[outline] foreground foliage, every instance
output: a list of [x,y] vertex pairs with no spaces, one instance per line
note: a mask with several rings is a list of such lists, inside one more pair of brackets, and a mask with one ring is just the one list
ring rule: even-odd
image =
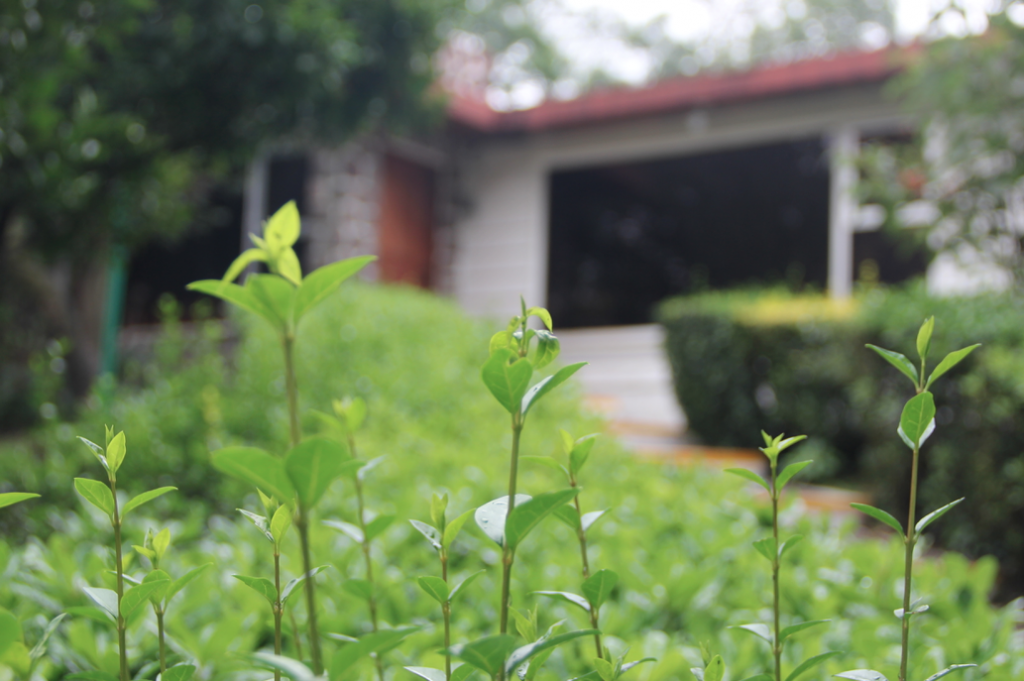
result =
[[[289,253],[298,233],[297,215],[286,212],[269,221],[259,249],[272,274],[250,277],[243,288],[227,281],[198,284],[261,317],[241,351],[236,402],[254,408],[236,431],[225,427],[219,400],[204,388],[202,420],[214,467],[239,481],[221,485],[189,514],[168,485],[130,497],[117,495],[142,455],[131,436],[105,428],[105,445],[68,443],[93,454],[107,472],[107,485],[84,477],[74,483],[86,505],[48,514],[52,534],[1,554],[4,579],[0,590],[0,659],[13,676],[88,680],[265,678],[267,671],[299,681],[366,677],[461,681],[474,677],[613,681],[628,673],[641,680],[685,677],[687,668],[704,681],[722,681],[727,670],[748,676],[789,667],[789,681],[816,667],[820,673],[869,664],[887,675],[898,664],[900,679],[933,673],[955,654],[967,679],[1024,677],[1019,604],[995,610],[985,600],[995,569],[989,560],[971,565],[955,555],[917,562],[915,587],[932,595],[930,615],[914,617],[914,646],[892,621],[891,602],[901,583],[908,595],[914,543],[851,540],[852,529],[788,506],[779,492],[806,463],[777,470],[779,453],[802,438],[764,437],[771,475],[766,482],[772,511],[713,471],[662,469],[637,461],[601,438],[568,434],[586,422],[564,385],[581,366],[557,367],[558,342],[546,310],[526,307],[491,339],[453,312],[445,321],[469,331],[449,345],[427,343],[434,363],[386,351],[425,337],[415,313],[403,321],[405,338],[373,337],[365,348],[396,380],[384,390],[353,380],[356,395],[338,400],[343,372],[324,375],[336,353],[355,298],[333,306],[332,290],[362,264],[351,260],[304,276]],[[916,420],[903,415],[901,433],[917,452],[933,415],[919,410]],[[395,432],[430,434],[451,428],[433,451],[405,445]],[[385,319],[380,301],[405,295],[360,291],[362,303]],[[239,500],[244,513],[207,511],[222,499]],[[136,469],[139,479],[170,474],[143,460]],[[166,402],[153,397],[151,423],[161,423]],[[452,362],[440,378],[430,376],[439,356]],[[748,631],[770,642],[770,651],[743,637]],[[772,563],[770,578],[757,564],[763,555]],[[796,530],[809,541],[779,541]],[[288,603],[301,588],[307,597],[302,605]],[[70,486],[55,469],[54,486]],[[775,627],[747,624],[770,617]],[[510,431],[481,424],[505,421]],[[311,309],[325,300],[322,316]]]

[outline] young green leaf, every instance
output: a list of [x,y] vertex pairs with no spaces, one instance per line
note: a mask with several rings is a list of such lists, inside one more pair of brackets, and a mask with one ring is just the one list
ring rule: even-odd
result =
[[333,680],[339,679],[361,658],[374,653],[382,653],[395,647],[413,632],[417,631],[420,627],[403,627],[396,629],[383,630],[364,635],[355,643],[349,643],[336,652],[331,661],[329,678]]
[[267,220],[263,228],[263,237],[271,254],[276,256],[283,249],[292,247],[297,241],[300,235],[300,215],[295,201],[288,201]]
[[618,580],[618,574],[613,571],[606,569],[600,569],[583,582],[582,587],[583,594],[594,609],[597,610],[604,604],[614,588]]
[[934,316],[926,319],[919,330],[916,341],[916,348],[920,359],[926,359],[930,348],[930,342],[934,328],[935,320]]
[[928,514],[919,520],[915,526],[915,530],[916,536],[919,536],[928,526],[941,517],[954,507],[964,501],[965,498],[960,498]]
[[471,665],[467,664],[462,664],[452,670],[450,681],[464,681],[472,675],[477,672],[477,669]]
[[283,321],[279,318],[277,314],[249,289],[232,283],[219,280],[203,280],[194,282],[185,287],[189,290],[201,292],[221,299],[245,310],[251,312],[264,319],[280,332],[284,331]]
[[441,544],[446,551],[458,535],[465,524],[472,515],[475,509],[469,509],[461,514],[449,523],[445,528]]
[[720,655],[715,655],[707,665],[704,670],[704,677],[703,681],[720,681],[724,678],[725,668],[724,662]]
[[560,342],[556,336],[548,331],[542,330],[536,331],[537,344],[537,348],[533,357],[532,362],[535,368],[539,369],[548,365],[557,358],[560,352]]
[[917,369],[911,361],[902,354],[891,351],[869,344],[865,346],[874,351],[899,370],[911,380],[916,387],[919,381]]
[[449,598],[449,591],[447,583],[443,580],[435,576],[422,576],[417,578],[417,582],[421,589],[429,595],[440,604],[445,604]]
[[607,509],[603,510],[590,512],[582,515],[581,521],[581,525],[584,532],[588,531],[593,524],[607,513]]
[[121,512],[121,517],[126,516],[129,512],[150,501],[169,492],[178,490],[176,487],[168,486],[145,492],[134,497],[126,503]]
[[933,395],[929,392],[922,392],[909,400],[906,404],[901,415],[899,430],[906,439],[912,444],[912,448],[917,448],[925,441],[934,428],[935,405]]
[[744,468],[729,468],[724,471],[755,483],[763,487],[766,491],[770,491],[769,484],[759,475],[754,472]]
[[[508,513],[508,496],[502,496],[487,503],[477,508],[474,514],[475,521],[485,535],[500,546],[504,546],[505,536],[506,517]],[[516,507],[530,500],[531,496],[518,493],[515,497]]]
[[[441,538],[437,529],[423,522],[415,520],[409,520],[410,524],[426,538],[436,550],[440,551],[442,548]],[[331,522],[339,522],[337,521],[324,521],[326,525]]]
[[779,546],[778,555],[781,560],[786,551],[802,541],[803,537],[802,535],[793,535],[787,539]]
[[116,473],[123,461],[126,454],[126,444],[124,432],[121,431],[111,440],[106,449],[106,458],[111,474]]
[[484,383],[494,397],[511,414],[515,414],[519,409],[529,386],[529,382],[533,372],[533,368],[529,361],[521,358],[512,350],[505,348],[494,351],[482,368],[481,375]]
[[281,599],[282,603],[285,603],[290,596],[295,590],[299,586],[307,579],[311,578],[328,568],[327,564],[313,568],[306,573],[289,581],[282,590]]
[[39,497],[40,494],[12,492],[10,493],[4,493],[0,494],[0,509],[25,500]]
[[296,293],[295,310],[296,321],[336,290],[344,281],[357,273],[370,263],[377,260],[377,256],[358,256],[320,267],[309,274],[304,278]]
[[16,642],[22,640],[22,633],[19,621],[13,614],[5,609],[0,608],[0,657]]
[[538,317],[544,324],[548,331],[554,330],[553,329],[552,317],[547,309],[540,307],[531,307],[526,310],[526,315]]
[[974,351],[981,344],[977,344],[949,353],[937,366],[930,375],[925,386],[925,390],[929,389],[933,382],[946,373],[954,367]]
[[806,629],[826,623],[830,622],[830,620],[816,620],[812,621],[803,622],[785,627],[780,632],[779,637],[781,642],[783,642],[791,636]]
[[67,615],[67,613],[62,613],[51,619],[36,643],[29,653],[30,660],[34,661],[40,659],[46,652],[46,644],[49,639],[61,622]]
[[560,471],[568,475],[568,470],[552,457],[548,456],[534,456],[524,455],[520,457],[520,462],[538,464],[544,466],[556,471]]
[[740,629],[748,632],[766,641],[770,644],[773,643],[771,631],[768,625],[757,623],[750,624],[738,625],[730,628]]
[[392,524],[395,519],[395,515],[380,515],[375,518],[366,524],[365,535],[367,541],[371,541],[379,536]]
[[952,665],[927,678],[925,681],[935,681],[955,671],[967,668],[976,667],[979,665],[970,663],[968,664],[960,664]]
[[553,512],[553,516],[565,524],[574,531],[580,528],[580,516],[573,505],[568,504],[558,508]]
[[105,513],[108,517],[112,518],[114,509],[114,500],[110,488],[106,485],[94,480],[83,478],[74,478],[74,485],[79,494],[91,504]]
[[505,660],[515,647],[516,642],[514,637],[506,634],[491,636],[468,643],[451,646],[446,653],[461,660],[486,673],[493,678],[497,677],[501,672]]
[[768,537],[754,542],[753,543],[754,548],[769,561],[773,563],[776,558],[777,552],[776,540],[772,537]]
[[348,593],[360,599],[368,601],[374,597],[375,591],[374,583],[364,579],[348,579],[342,585],[342,589]]
[[776,482],[776,488],[781,491],[794,476],[812,463],[814,461],[808,460],[788,465],[778,476]]
[[333,520],[323,520],[322,524],[337,530],[349,537],[357,543],[362,544],[364,541],[364,534],[360,528],[352,524],[343,521]]
[[281,460],[260,449],[249,447],[228,447],[214,452],[212,456],[213,466],[222,472],[242,480],[268,492],[281,501],[290,504],[295,496],[295,491],[286,472],[284,464]]
[[851,681],[889,681],[882,673],[877,671],[868,669],[857,669],[845,671],[832,676],[847,679]]
[[292,681],[322,681],[322,677],[316,676],[307,666],[300,662],[286,657],[274,655],[269,653],[258,652],[251,655],[251,659],[255,662],[264,666],[280,671]]
[[549,637],[543,637],[542,639],[516,649],[510,655],[505,665],[506,676],[511,676],[516,669],[530,658],[548,649],[553,648],[563,643],[577,638],[599,634],[599,630],[591,629],[570,632]]
[[280,545],[291,526],[292,521],[290,512],[286,506],[281,506],[276,509],[270,522],[269,533],[271,540]]
[[242,252],[231,264],[221,279],[226,282],[232,282],[250,265],[256,262],[268,262],[268,256],[266,252],[259,248],[251,248]]
[[591,661],[602,681],[615,681],[615,666],[610,661],[600,658],[596,658]]
[[635,667],[641,664],[649,662],[658,662],[657,658],[651,657],[646,657],[638,660],[632,661],[621,665],[619,672],[619,676],[620,676]]
[[246,518],[252,522],[267,538],[269,540],[273,542],[274,538],[268,527],[267,518],[261,515],[242,509],[236,509]]
[[78,436],[78,439],[87,446],[108,473],[110,469],[104,453],[104,449],[97,444],[92,442],[84,437]]
[[473,573],[468,576],[452,589],[448,597],[449,601],[454,601],[455,597],[464,590],[481,575],[484,574],[485,570],[480,570],[480,571]]
[[567,380],[582,367],[587,365],[587,362],[581,362],[563,367],[553,374],[543,379],[525,393],[521,398],[521,410],[524,416],[527,414],[532,406],[559,385],[563,383]]
[[83,592],[104,611],[112,618],[116,621],[118,609],[118,598],[116,592],[108,589],[88,587],[83,587]]
[[186,586],[208,568],[211,567],[212,563],[206,563],[190,570],[179,578],[173,580],[166,593],[166,602],[168,603]]
[[333,481],[341,475],[340,466],[351,457],[346,446],[338,441],[320,437],[315,437],[304,440],[290,450],[286,456],[284,466],[290,481],[300,501],[305,508],[314,508]]
[[440,495],[434,494],[431,499],[430,512],[431,510],[431,520],[438,529],[443,530],[446,525],[446,512],[448,504],[448,494]]
[[589,613],[592,610],[590,604],[586,598],[573,593],[557,591],[535,591],[534,594],[570,603],[580,608]]
[[569,454],[569,469],[572,477],[576,478],[579,474],[588,459],[591,452],[596,442],[598,434],[594,433],[580,438],[575,441]]
[[525,537],[549,514],[575,497],[581,489],[577,487],[538,495],[523,503],[517,505],[508,516],[505,529],[505,538],[510,549],[514,552]]
[[786,681],[795,681],[801,675],[807,671],[821,664],[831,658],[841,654],[838,652],[827,652],[812,657],[805,660],[799,665],[787,676]]
[[160,588],[153,591],[149,597],[150,602],[158,606],[166,597],[171,584],[171,579],[169,574],[163,570],[155,569],[148,574],[143,578],[142,583],[161,582]]
[[904,530],[900,522],[890,514],[880,509],[869,505],[857,503],[852,503],[850,506],[864,513],[887,525],[898,532],[901,536],[904,535]]
[[144,580],[143,583],[130,589],[126,592],[121,600],[121,608],[122,616],[127,619],[141,606],[148,601],[151,596],[161,591],[165,591],[169,585],[169,581],[166,577],[161,579],[149,581]]
[[197,668],[193,665],[183,664],[178,664],[169,668],[162,674],[158,674],[157,681],[189,681]]
[[403,668],[426,681],[447,681],[447,676],[443,670],[424,667],[407,666]]

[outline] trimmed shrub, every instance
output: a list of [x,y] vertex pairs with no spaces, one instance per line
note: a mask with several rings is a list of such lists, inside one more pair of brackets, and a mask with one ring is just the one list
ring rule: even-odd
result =
[[820,296],[794,295],[778,291],[709,293],[666,301],[660,308],[660,320],[667,330],[666,348],[674,374],[676,391],[694,433],[708,444],[730,446],[758,444],[750,434],[760,427],[771,432],[808,433],[811,441],[801,454],[824,464],[807,470],[822,479],[860,480],[874,492],[877,503],[902,519],[906,513],[910,459],[892,435],[908,391],[905,378],[863,346],[870,343],[910,353],[921,320],[934,314],[937,324],[935,356],[980,341],[984,346],[936,387],[942,408],[935,419],[944,436],[924,448],[920,507],[929,509],[965,495],[972,503],[936,529],[935,538],[944,546],[975,556],[991,554],[1001,559],[1003,595],[1024,593],[1024,419],[1024,300],[1008,295],[935,299],[918,286],[905,289],[873,289],[844,304]]

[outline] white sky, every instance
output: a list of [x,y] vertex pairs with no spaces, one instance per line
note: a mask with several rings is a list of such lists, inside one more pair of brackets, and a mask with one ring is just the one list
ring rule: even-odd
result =
[[[594,11],[617,15],[631,24],[641,25],[661,15],[668,17],[667,31],[674,37],[685,40],[715,32],[727,34],[732,29],[728,26],[731,8],[739,6],[743,0],[713,0],[712,4],[704,0],[561,0],[562,5],[573,12]],[[604,66],[609,71],[630,81],[640,80],[646,67],[637,57],[618,50],[609,50],[608,43],[582,31],[560,26],[556,31],[563,48],[583,64]],[[945,6],[945,0],[896,0],[897,12],[897,40],[910,40],[925,29],[934,9]],[[968,19],[968,26],[947,26],[945,31],[955,34],[983,31],[986,27],[985,10],[999,0],[964,0],[964,4],[971,10]],[[776,0],[776,4],[784,4],[784,0]],[[766,0],[765,6],[772,4]]]

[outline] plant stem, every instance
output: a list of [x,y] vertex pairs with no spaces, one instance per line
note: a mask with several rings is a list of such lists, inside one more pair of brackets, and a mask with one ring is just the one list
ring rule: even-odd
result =
[[916,539],[914,532],[919,455],[919,448],[915,447],[913,451],[911,489],[908,515],[907,532],[905,538],[905,573],[903,603],[901,661],[899,676],[899,681],[906,681],[909,653],[909,636],[913,556]]
[[129,681],[129,676],[126,645],[126,623],[121,611],[121,604],[124,592],[121,527],[118,504],[116,494],[116,484],[115,480],[111,474],[109,481],[113,498],[113,519],[112,523],[115,537],[116,581],[117,603],[117,622],[120,668],[120,681]]
[[292,627],[294,637],[294,641],[296,658],[301,660],[303,657],[301,639],[294,615],[294,609],[289,611],[289,615]]
[[156,610],[156,616],[158,628],[159,654],[160,671],[161,677],[166,671],[165,643],[164,622],[164,612],[161,610]]
[[[521,413],[513,414],[512,427],[512,442],[508,491],[508,510],[506,516],[506,522],[515,507],[515,499],[517,484],[517,473],[520,437],[522,429]],[[507,633],[511,570],[514,556],[507,544],[503,549],[503,568],[502,587],[500,607],[499,632],[503,634]]]
[[[317,631],[315,592],[313,586],[314,579],[311,574],[305,581],[305,590],[307,608],[311,655],[315,675],[321,675],[323,671],[320,644]],[[299,516],[296,523],[300,540],[304,568],[307,575],[312,571],[306,512],[300,502],[299,507]]]
[[[442,612],[444,624],[444,645],[446,651],[451,645],[450,638],[450,598],[442,606]],[[442,580],[448,585],[448,559],[446,550],[442,548],[439,553],[442,571]],[[450,681],[451,675],[451,656],[446,653],[445,658],[445,670],[446,680]],[[444,529],[442,526],[442,534]]]
[[[580,547],[582,564],[582,573],[584,580],[590,578],[590,572],[587,551],[586,535],[582,523],[582,513],[578,495],[573,499],[578,519],[577,536]],[[603,659],[601,638],[599,633],[595,633],[594,637],[597,659]],[[598,620],[598,612],[592,609],[590,613],[591,624],[593,629],[599,629]],[[574,478],[570,477],[570,486],[573,488],[577,487],[577,482]]]
[[[280,568],[280,554],[278,546],[275,543],[274,550],[274,557],[275,587],[276,599],[273,605],[274,625],[275,629],[274,634],[274,645],[275,655],[281,656],[282,652],[282,635],[281,631],[282,617],[281,589]],[[274,681],[281,681],[281,671],[275,668],[274,677]]]
[[[378,631],[378,618],[376,597],[374,592],[375,588],[373,573],[371,553],[371,543],[366,534],[366,526],[364,514],[364,499],[361,481],[357,472],[355,479],[355,484],[357,499],[359,527],[363,534],[362,551],[364,556],[366,577],[371,586],[371,592],[368,603],[373,633]],[[384,681],[384,668],[378,653],[371,654],[374,659],[380,681]],[[354,456],[354,440],[350,438],[351,449]]]
[[775,681],[781,681],[781,661],[782,645],[780,641],[780,593],[779,580],[780,562],[779,558],[778,507],[779,491],[776,486],[776,466],[774,460],[771,465],[772,489],[772,519],[775,554],[772,561],[773,585],[774,635],[773,639],[774,671]]
[[[286,390],[288,403],[291,447],[298,445],[301,439],[301,429],[298,414],[298,391],[294,365],[294,335],[288,331],[283,337],[283,345],[285,365]],[[304,587],[306,596],[309,632],[313,672],[320,676],[323,672],[322,658],[316,617],[315,580],[310,577],[305,580]],[[296,524],[301,543],[304,574],[308,575],[312,568],[309,542],[307,509],[299,503]]]

